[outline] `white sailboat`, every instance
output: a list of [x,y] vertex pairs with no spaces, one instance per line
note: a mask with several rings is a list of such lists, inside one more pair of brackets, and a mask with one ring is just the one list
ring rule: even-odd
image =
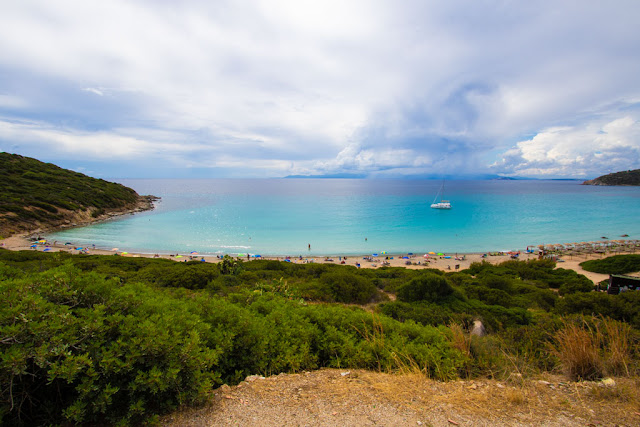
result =
[[[444,195],[444,179],[442,183],[442,184],[432,204],[431,203],[431,208],[438,209],[451,209],[451,205],[449,200],[445,200],[443,199]],[[438,202],[438,197],[440,197],[440,199]]]

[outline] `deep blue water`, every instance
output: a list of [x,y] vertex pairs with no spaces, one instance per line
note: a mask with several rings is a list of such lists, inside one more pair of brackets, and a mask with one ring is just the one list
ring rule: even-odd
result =
[[466,252],[524,249],[529,245],[590,241],[603,238],[616,239],[625,234],[635,239],[640,238],[640,187],[616,187],[584,186],[576,181],[446,181],[445,196],[452,204],[452,210],[437,210],[429,208],[442,182],[427,180],[276,179],[264,180],[119,180],[142,194],[151,194],[162,197],[155,210],[85,227],[50,234],[48,238],[77,244],[151,253],[186,253],[197,250],[200,254],[248,253],[267,255],[340,255],[376,253]]

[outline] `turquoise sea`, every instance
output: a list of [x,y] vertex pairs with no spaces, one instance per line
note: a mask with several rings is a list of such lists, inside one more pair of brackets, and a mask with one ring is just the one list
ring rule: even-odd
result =
[[210,255],[248,253],[266,255],[348,255],[386,252],[393,253],[457,252],[462,253],[508,250],[523,250],[529,245],[618,239],[628,233],[630,239],[640,239],[640,187],[617,187],[583,186],[578,181],[508,180],[492,180],[446,181],[444,196],[452,202],[452,210],[438,210],[429,208],[441,185],[439,181],[429,180],[289,179],[269,179],[151,180],[118,180],[141,194],[151,194],[162,197],[155,210],[84,227],[53,233],[47,236],[51,240],[70,242],[76,245],[150,253],[188,253],[192,251]]

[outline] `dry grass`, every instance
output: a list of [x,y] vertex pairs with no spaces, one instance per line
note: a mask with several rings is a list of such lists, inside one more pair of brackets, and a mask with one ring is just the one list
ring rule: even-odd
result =
[[599,340],[593,330],[583,321],[584,326],[572,323],[566,326],[555,334],[556,345],[552,349],[553,353],[557,356],[560,361],[564,373],[570,378],[574,380],[582,379],[587,380],[601,378],[604,372],[602,360],[599,353]]
[[581,379],[586,380],[599,379],[606,375],[622,375],[629,376],[633,374],[631,367],[632,353],[636,344],[632,339],[632,328],[628,324],[607,318],[600,317],[589,324],[584,317],[580,322],[570,323],[555,334],[555,343],[550,350],[560,360],[563,371],[570,379],[575,380]]
[[607,351],[605,363],[606,369],[608,375],[624,375],[631,376],[630,367],[631,357],[633,344],[631,336],[631,326],[625,323],[620,322],[607,318],[603,318],[601,322],[602,323],[601,330],[602,328],[601,338]]

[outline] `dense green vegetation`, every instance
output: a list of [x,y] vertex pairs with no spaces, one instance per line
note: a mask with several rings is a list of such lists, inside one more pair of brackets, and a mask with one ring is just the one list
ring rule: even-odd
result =
[[28,231],[35,228],[39,222],[42,226],[61,225],[65,219],[71,218],[70,213],[91,208],[92,215],[96,216],[114,209],[133,207],[138,201],[139,197],[135,191],[122,185],[91,177],[30,158],[2,152],[0,156],[0,237],[19,231]]
[[[448,273],[430,269],[383,268],[375,270],[324,264],[298,264],[260,260],[245,263],[229,258],[218,264],[151,259],[0,250],[0,293],[4,300],[0,308],[0,425],[24,425],[59,423],[135,423],[183,405],[205,401],[212,389],[224,383],[237,383],[252,373],[265,375],[326,367],[361,368],[390,371],[411,369],[440,380],[479,376],[507,378],[513,371],[525,375],[547,370],[563,370],[573,378],[596,378],[606,375],[637,372],[637,340],[640,329],[640,292],[614,295],[592,292],[593,284],[573,271],[555,269],[552,261],[506,262],[496,266],[478,262],[467,271]],[[599,360],[590,364],[568,358],[567,350],[583,339],[594,345]],[[468,329],[475,320],[483,320],[489,334],[483,338],[469,334]],[[621,353],[613,337],[623,336],[627,351]]]
[[606,258],[586,261],[581,263],[580,265],[584,270],[604,274],[623,274],[640,271],[640,255],[634,254],[630,254],[626,255],[617,255]]
[[585,181],[583,184],[590,185],[631,185],[636,186],[640,185],[640,168],[635,170],[621,171],[601,176],[592,180]]

